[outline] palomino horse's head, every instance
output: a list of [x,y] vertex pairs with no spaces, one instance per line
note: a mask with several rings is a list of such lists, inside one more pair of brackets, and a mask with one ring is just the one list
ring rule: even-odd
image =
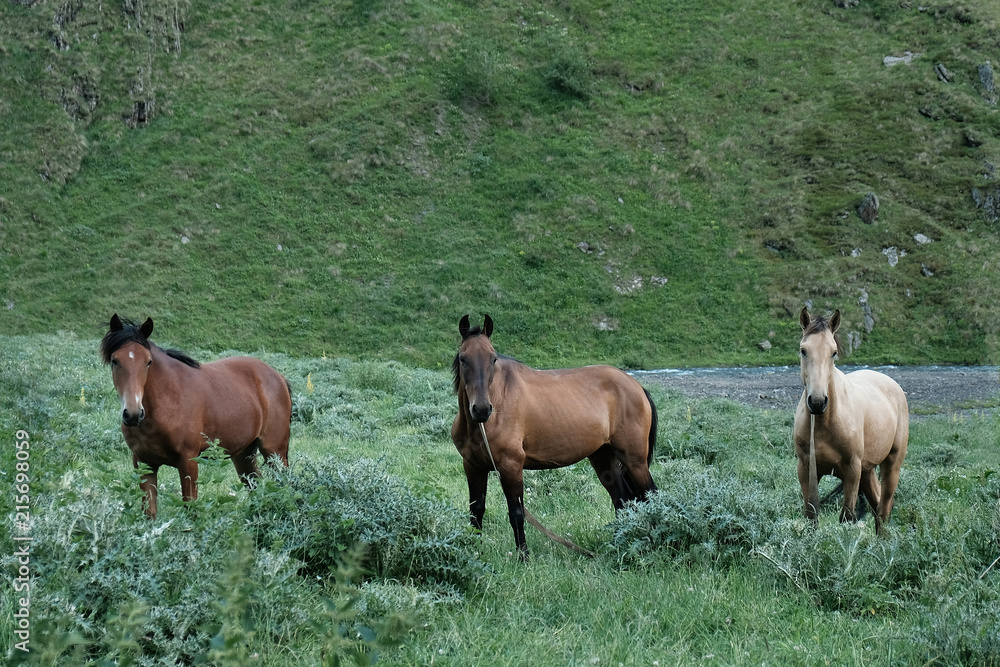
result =
[[460,384],[464,383],[465,391],[469,406],[469,415],[474,422],[481,423],[486,422],[492,414],[493,408],[489,393],[490,385],[494,379],[495,366],[498,356],[490,340],[493,329],[493,320],[486,314],[483,327],[470,327],[469,316],[465,314],[460,321],[459,330],[462,336],[460,347],[453,364],[455,390],[459,390]]
[[829,320],[822,317],[811,317],[804,307],[800,314],[800,322],[803,333],[800,343],[800,353],[801,373],[806,395],[806,404],[809,412],[815,415],[823,414],[829,403],[829,392],[835,360],[842,349],[841,341],[836,333],[841,321],[840,311],[836,310]]
[[136,426],[144,419],[143,394],[149,368],[153,360],[148,339],[153,329],[153,321],[148,318],[140,327],[127,320],[123,322],[116,313],[110,320],[110,329],[101,342],[101,352],[105,363],[111,366],[114,385],[122,404],[122,423],[128,426]]

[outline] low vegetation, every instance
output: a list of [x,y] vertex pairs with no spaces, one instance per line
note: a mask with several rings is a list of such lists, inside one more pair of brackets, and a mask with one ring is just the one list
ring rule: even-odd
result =
[[[487,664],[758,664],[762,663],[1000,665],[1000,462],[997,457],[998,417],[984,414],[921,416],[912,426],[910,448],[887,537],[876,538],[870,521],[840,526],[836,501],[828,502],[816,531],[803,519],[790,440],[792,413],[753,409],[723,400],[692,400],[654,386],[651,390],[660,410],[659,452],[652,469],[661,491],[617,517],[588,464],[526,474],[526,503],[544,524],[598,554],[586,559],[529,531],[530,563],[518,562],[498,483],[492,481],[482,536],[467,529],[465,480],[448,431],[455,404],[448,373],[387,362],[262,354],[292,382],[295,407],[289,469],[269,469],[252,494],[243,489],[228,461],[210,450],[202,457],[199,500],[184,506],[175,475],[162,473],[159,519],[143,518],[137,477],[116,424],[117,399],[93,341],[68,335],[0,337],[0,429],[28,431],[31,445],[32,653],[13,651],[9,632],[0,637],[0,648],[11,660],[36,664],[156,664],[285,665],[290,656],[303,664]],[[10,484],[13,448],[0,450],[0,478]],[[2,626],[12,628],[13,592],[5,587]],[[12,545],[13,521],[0,522],[0,542]],[[14,567],[10,548],[1,559],[5,572]],[[217,355],[193,351],[204,362]],[[824,481],[822,496],[836,492]]]

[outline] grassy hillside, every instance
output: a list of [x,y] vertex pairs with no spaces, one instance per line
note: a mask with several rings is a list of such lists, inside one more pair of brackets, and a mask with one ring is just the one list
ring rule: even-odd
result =
[[[986,61],[1000,62],[1000,8],[991,0],[942,5],[873,1],[845,10],[823,1],[541,2],[386,0],[281,3],[185,0],[0,4],[0,330],[13,334],[67,330],[94,338],[113,312],[155,319],[159,338],[186,347],[388,358],[432,367],[450,361],[461,314],[488,312],[496,319],[498,348],[541,367],[599,361],[634,367],[719,363],[784,363],[793,360],[801,305],[845,311],[845,332],[857,333],[855,362],[995,362],[1000,358],[997,220],[975,204],[997,194],[992,165],[1000,164],[1000,117],[978,75]],[[869,190],[882,201],[878,223],[867,226],[854,210]],[[919,53],[910,64],[886,67],[883,57]],[[906,252],[893,267],[883,249]],[[947,83],[934,72],[940,62],[953,76]],[[770,336],[770,353],[756,346]]]

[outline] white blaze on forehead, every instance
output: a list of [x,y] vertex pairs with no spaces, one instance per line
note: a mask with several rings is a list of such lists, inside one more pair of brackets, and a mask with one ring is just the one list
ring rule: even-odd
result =
[[136,394],[135,396],[135,400],[136,404],[141,404],[141,399],[140,395]]
[[130,359],[134,359],[134,351],[130,351],[129,353],[129,357]]

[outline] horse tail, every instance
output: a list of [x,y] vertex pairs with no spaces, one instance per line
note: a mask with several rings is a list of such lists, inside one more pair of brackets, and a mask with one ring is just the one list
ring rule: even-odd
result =
[[649,444],[647,456],[647,465],[651,464],[653,460],[658,428],[658,415],[656,406],[651,396],[647,390],[642,388],[651,409],[651,423],[649,435]]
[[289,411],[289,423],[291,423],[293,409],[291,409],[292,403],[292,388],[291,384],[287,378],[283,375],[281,375],[282,379],[284,382],[288,393],[290,410]]

